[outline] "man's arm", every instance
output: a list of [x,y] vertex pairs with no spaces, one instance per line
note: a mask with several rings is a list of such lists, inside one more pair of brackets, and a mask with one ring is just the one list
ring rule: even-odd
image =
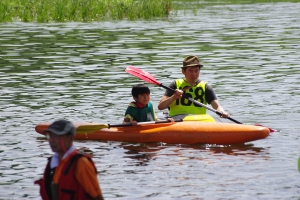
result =
[[230,116],[222,107],[218,101],[219,100],[214,100],[211,102],[211,106],[216,110],[222,113],[223,114],[219,117],[225,118],[228,118]]
[[76,167],[75,176],[79,183],[81,184],[85,191],[87,193],[92,197],[97,200],[102,200],[104,199],[102,195],[102,194],[95,169],[92,163],[85,157],[81,157],[78,161]]
[[161,110],[168,108],[173,101],[182,97],[183,92],[182,90],[178,90],[177,91],[176,87],[175,81],[173,82],[169,85],[170,88],[175,89],[176,89],[176,91],[175,92],[168,90],[167,89],[164,95],[161,99],[158,105],[158,109]]
[[224,110],[220,104],[217,99],[217,97],[213,89],[207,84],[206,85],[206,99],[209,104],[211,104],[212,107],[216,110],[222,113],[221,117],[224,118],[228,118],[229,116],[229,114]]

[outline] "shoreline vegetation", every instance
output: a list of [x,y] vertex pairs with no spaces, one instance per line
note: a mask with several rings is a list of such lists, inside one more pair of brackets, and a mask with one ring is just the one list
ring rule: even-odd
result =
[[197,10],[206,6],[232,4],[242,4],[265,3],[292,2],[297,4],[300,0],[180,0],[176,1],[172,0],[0,0],[0,23],[15,22],[35,22],[39,23],[58,22],[89,22],[111,20],[121,20],[123,19],[132,20],[162,18],[170,16],[171,10],[176,16],[178,10],[191,11],[197,16]]
[[130,20],[141,19],[148,19],[156,17],[165,17],[169,15],[171,8],[171,0],[0,0],[0,22],[36,22],[40,23],[51,22],[70,22],[74,21],[79,22],[87,22],[109,20],[126,19]]

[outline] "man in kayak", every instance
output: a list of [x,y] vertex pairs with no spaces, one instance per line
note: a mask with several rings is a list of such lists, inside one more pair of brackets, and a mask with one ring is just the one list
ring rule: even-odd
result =
[[[142,84],[138,84],[133,86],[131,93],[132,93],[132,96],[135,101],[130,103],[127,108],[125,113],[125,117],[124,118],[123,123],[127,123],[131,122],[134,127],[139,122],[156,121],[158,120],[155,111],[151,102],[150,101],[150,90],[146,85]],[[173,119],[169,118],[168,120],[170,121],[174,121]]]
[[223,114],[220,116],[223,118],[228,118],[229,114],[224,110],[218,101],[216,96],[212,88],[205,82],[199,79],[200,70],[203,66],[199,61],[198,57],[194,56],[188,56],[183,60],[182,73],[186,78],[181,79],[177,79],[168,86],[176,90],[175,92],[166,90],[164,95],[161,99],[158,105],[158,109],[161,110],[168,108],[170,116],[175,119],[180,116],[180,118],[191,114],[193,115],[206,114],[206,108],[200,106],[192,102],[185,98],[182,98],[183,93],[196,100],[204,104],[210,104],[216,110]]
[[97,177],[96,168],[90,156],[78,152],[73,144],[74,137],[76,132],[74,125],[70,121],[64,120],[58,120],[53,123],[43,132],[48,134],[47,135],[51,149],[55,154],[47,160],[48,162],[42,179],[35,181],[35,184],[40,184],[40,193],[43,200],[50,200],[54,199],[59,200],[71,199],[78,200],[90,199],[97,200],[103,200],[103,197]]

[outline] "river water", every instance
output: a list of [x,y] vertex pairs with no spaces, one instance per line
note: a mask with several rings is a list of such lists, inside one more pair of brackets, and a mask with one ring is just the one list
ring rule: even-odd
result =
[[[223,107],[231,114],[232,118],[247,124],[259,123],[282,131],[273,133],[268,138],[240,145],[219,146],[213,145],[202,145],[138,144],[107,141],[75,141],[76,146],[92,154],[99,172],[99,176],[104,199],[258,199],[300,199],[299,173],[297,169],[297,160],[299,155],[300,101],[300,67],[300,26],[300,3],[268,3],[256,4],[209,6],[199,9],[198,14],[179,12],[168,19],[159,19],[151,21],[118,21],[87,23],[40,24],[32,23],[12,23],[0,24],[0,90],[1,94],[0,187],[0,199],[40,199],[37,186],[33,184],[34,180],[40,178],[48,158],[52,153],[45,138],[35,132],[34,128],[37,123],[64,118],[74,121],[81,121],[107,123],[121,123],[127,105],[132,99],[130,93],[132,85],[144,82],[126,73],[125,68],[130,65],[146,70],[155,76],[158,81],[167,85],[174,79],[182,76],[180,69],[183,58],[191,54],[199,56],[205,66],[201,71],[201,79],[207,81],[214,89]],[[165,91],[161,88],[148,84],[151,90],[151,100],[156,107],[159,100]],[[160,117],[162,112],[156,111]]]

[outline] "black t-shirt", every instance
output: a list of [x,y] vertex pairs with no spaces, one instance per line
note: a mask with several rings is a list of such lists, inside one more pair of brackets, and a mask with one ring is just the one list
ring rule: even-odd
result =
[[[217,100],[217,97],[213,89],[206,83],[205,90],[205,97],[208,104],[210,104],[213,100]],[[170,90],[166,90],[164,96],[168,96],[169,97],[173,95],[174,93],[174,92]],[[171,88],[175,90],[176,88],[176,84],[174,80],[169,86]]]

